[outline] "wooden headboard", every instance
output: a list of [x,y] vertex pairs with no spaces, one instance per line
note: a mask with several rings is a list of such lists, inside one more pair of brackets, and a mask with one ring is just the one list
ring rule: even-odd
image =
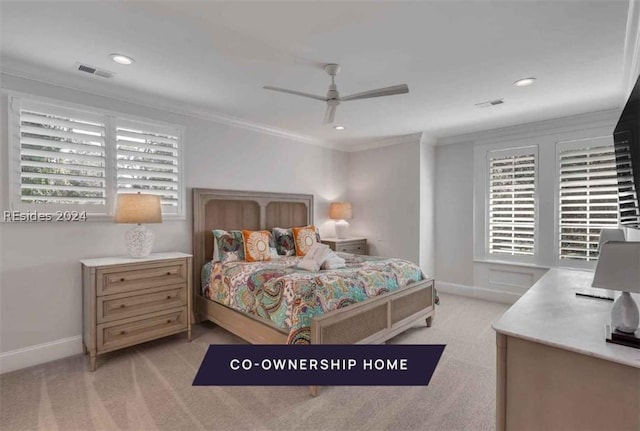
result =
[[274,227],[284,227],[301,226],[313,224],[313,195],[307,194],[291,194],[264,192],[255,192],[193,188],[193,278],[194,292],[200,293],[200,272],[204,264],[212,259],[213,249],[212,229],[237,230],[247,229],[252,230],[266,229],[270,230]]

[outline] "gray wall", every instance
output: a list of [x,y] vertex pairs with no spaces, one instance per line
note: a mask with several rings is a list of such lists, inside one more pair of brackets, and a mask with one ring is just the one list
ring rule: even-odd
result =
[[348,164],[349,176],[348,194],[353,206],[354,217],[351,223],[351,232],[367,237],[369,242],[369,253],[374,255],[403,258],[416,263],[420,263],[420,146],[418,137],[416,141],[351,153]]
[[461,143],[439,146],[435,147],[435,176],[437,180],[435,184],[435,247],[437,251],[435,257],[435,278],[440,281],[473,286],[473,199],[474,171],[473,162],[474,158],[473,145],[469,143]]
[[429,139],[423,134],[420,144],[420,234],[419,241],[420,265],[424,272],[430,277],[434,277],[435,271],[435,206],[434,208],[436,182],[435,178],[435,152],[434,141]]

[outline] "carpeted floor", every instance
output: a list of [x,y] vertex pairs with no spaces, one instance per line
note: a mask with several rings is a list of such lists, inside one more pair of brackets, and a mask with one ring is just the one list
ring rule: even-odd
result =
[[22,430],[279,430],[490,430],[495,428],[495,336],[490,324],[506,311],[507,305],[442,294],[432,328],[420,324],[395,338],[389,343],[424,344],[447,344],[445,352],[428,387],[322,387],[317,398],[309,397],[307,387],[192,387],[191,383],[209,344],[222,343],[242,343],[239,339],[218,327],[196,325],[193,343],[188,343],[184,334],[167,338],[106,355],[98,359],[98,371],[88,372],[87,357],[76,356],[0,376],[0,430]]

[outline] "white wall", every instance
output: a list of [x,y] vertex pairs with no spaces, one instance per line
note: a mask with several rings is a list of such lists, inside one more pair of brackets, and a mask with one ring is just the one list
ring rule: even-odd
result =
[[[165,222],[152,227],[157,236],[154,251],[191,251],[191,188],[196,187],[304,193],[312,193],[315,197],[315,220],[324,235],[330,234],[334,227],[327,219],[329,201],[346,198],[348,153],[322,148],[189,116],[184,116],[86,93],[2,74],[2,90],[17,91],[185,126],[187,207],[187,220]],[[79,258],[125,254],[124,233],[129,226],[103,222],[92,221],[81,223],[0,223],[0,358],[6,360],[16,354],[15,350],[63,340],[69,344],[64,350],[67,354],[80,352],[81,316],[81,280]],[[7,150],[6,115],[2,115],[0,166],[1,183],[6,184],[6,162]],[[6,113],[8,98],[4,94],[0,102],[1,111]]]
[[396,257],[420,263],[420,136],[416,135],[414,140],[404,143],[350,153],[348,165],[348,194],[353,206],[353,218],[351,222],[351,232],[368,238],[369,254],[390,257]]

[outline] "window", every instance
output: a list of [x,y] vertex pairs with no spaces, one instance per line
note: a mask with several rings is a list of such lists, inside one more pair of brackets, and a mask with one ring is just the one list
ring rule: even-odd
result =
[[559,261],[577,261],[592,262],[598,259],[598,242],[601,229],[608,227],[618,227],[618,194],[615,153],[613,145],[604,143],[603,140],[593,140],[593,145],[589,146],[582,142],[558,143],[558,179],[559,195],[558,199],[559,215]]
[[179,138],[173,130],[156,127],[151,127],[147,124],[118,119],[116,128],[117,154],[117,186],[118,192],[137,192],[160,195],[164,213],[174,213],[178,210],[179,187]]
[[20,202],[25,204],[86,205],[99,208],[103,212],[106,204],[105,160],[105,123],[99,116],[74,110],[45,108],[39,105],[25,103],[20,107],[19,118],[20,171],[19,192]]
[[115,114],[100,113],[87,109],[12,97],[10,125],[13,142],[10,157],[10,205],[12,210],[51,212],[66,210],[86,211],[90,215],[113,215],[116,193],[140,192],[160,195],[164,214],[183,215],[181,128],[170,125],[134,120]]
[[536,158],[537,152],[535,146],[526,148],[494,151],[488,152],[488,248],[489,254],[505,256],[535,256],[536,226]]

